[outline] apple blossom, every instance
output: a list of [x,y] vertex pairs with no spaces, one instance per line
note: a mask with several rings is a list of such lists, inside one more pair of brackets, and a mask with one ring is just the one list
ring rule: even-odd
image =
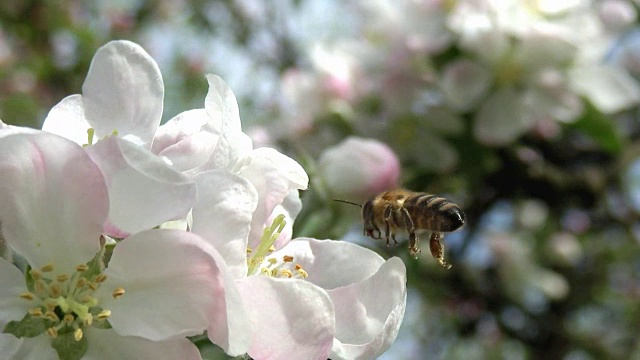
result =
[[251,230],[257,225],[252,220],[259,203],[259,196],[253,183],[239,175],[222,170],[202,172],[193,179],[198,185],[198,197],[193,209],[192,231],[212,243],[220,252],[229,268],[252,323],[251,342],[248,355],[258,359],[287,359],[294,358],[317,359],[341,359],[374,358],[384,352],[396,338],[403,316],[406,303],[406,270],[402,261],[396,257],[386,261],[372,251],[347,242],[309,239],[296,239],[274,246],[285,226],[285,215],[276,216],[268,227],[261,226],[262,233],[256,246],[250,243]]
[[186,337],[198,334],[209,328],[216,328],[216,343],[231,354],[240,354],[246,351],[247,340],[229,335],[249,333],[247,322],[241,301],[222,258],[216,249],[196,235],[184,231],[155,229],[138,232],[119,242],[112,252],[107,264],[103,262],[106,249],[103,232],[109,213],[109,194],[104,174],[85,149],[59,136],[33,130],[18,130],[0,130],[0,217],[1,231],[8,244],[28,262],[26,276],[8,261],[0,258],[0,325],[4,333],[0,339],[0,348],[13,358],[64,359],[120,359],[124,358],[185,359],[201,359],[198,350]]

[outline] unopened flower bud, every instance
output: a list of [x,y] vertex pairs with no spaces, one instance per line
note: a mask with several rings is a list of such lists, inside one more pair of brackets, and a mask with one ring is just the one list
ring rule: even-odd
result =
[[398,186],[400,171],[400,164],[396,155],[390,147],[380,141],[355,137],[350,137],[333,147],[326,149],[319,159],[318,171],[326,186],[333,196],[355,200],[362,200],[378,193]]

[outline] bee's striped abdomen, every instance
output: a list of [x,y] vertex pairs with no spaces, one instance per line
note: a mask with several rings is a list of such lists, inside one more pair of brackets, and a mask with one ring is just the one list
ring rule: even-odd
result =
[[415,196],[410,197],[404,201],[404,206],[414,220],[416,228],[439,232],[448,232],[456,230],[464,224],[465,219],[464,214],[458,205],[444,198],[429,194],[418,194]]

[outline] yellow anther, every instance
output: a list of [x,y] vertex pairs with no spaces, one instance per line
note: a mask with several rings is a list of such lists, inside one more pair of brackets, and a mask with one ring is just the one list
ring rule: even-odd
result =
[[34,269],[31,269],[30,271],[31,277],[35,280],[40,280],[42,277],[42,272],[38,270]]
[[109,310],[103,310],[97,315],[97,319],[100,320],[104,320],[110,317],[111,313],[111,311]]
[[289,262],[287,263],[293,262],[294,258],[293,256],[286,255],[283,257],[283,261],[285,262]]
[[54,267],[54,265],[50,263],[44,266],[40,269],[43,272],[49,272],[53,271]]
[[83,272],[89,269],[88,265],[84,264],[80,264],[76,266],[76,271],[79,272]]
[[69,278],[69,276],[65,274],[61,274],[56,277],[56,280],[61,283],[66,282]]
[[308,274],[304,269],[300,268],[301,269],[296,269],[299,275],[303,278],[307,278],[308,276]]
[[80,277],[76,283],[76,288],[81,288],[87,285],[88,281],[86,278],[82,277],[81,278]]
[[83,336],[83,332],[81,328],[79,328],[74,331],[74,337],[75,341],[79,341],[81,340]]
[[247,254],[251,254],[253,250],[251,249],[253,248],[248,247],[246,251]]
[[44,315],[44,318],[52,321],[56,322],[60,321],[59,317],[56,315],[54,311],[48,310],[47,310]]
[[60,284],[61,283],[52,283],[49,287],[49,293],[52,298],[56,298],[62,295],[63,294],[63,290]]
[[35,296],[33,293],[29,292],[24,292],[19,295],[20,298],[31,301],[32,300],[36,297]]
[[270,258],[266,260],[271,264],[269,265],[275,265],[277,262],[278,261],[274,258]]
[[73,315],[69,313],[68,313],[64,315],[63,321],[67,324],[72,324],[74,321],[75,320]]
[[33,308],[28,310],[29,315],[30,315],[33,317],[39,318],[43,316],[42,309],[40,308]]
[[56,328],[55,327],[51,327],[47,329],[47,335],[51,338],[56,338],[58,336],[58,332]]
[[84,319],[83,321],[84,325],[89,326],[91,326],[93,322],[93,315],[89,313]]
[[291,278],[293,277],[293,273],[290,270],[286,269],[282,269],[280,272],[281,275],[287,277],[287,278]]
[[276,268],[272,269],[271,268],[270,275],[270,276],[275,277],[276,277],[278,273],[278,269]]
[[97,276],[96,276],[94,280],[96,283],[100,283],[104,282],[107,278],[107,276],[103,273],[102,273]]
[[116,299],[124,295],[125,294],[125,290],[123,288],[119,287],[112,292],[112,294],[113,298]]
[[270,251],[268,252],[274,252],[276,249],[274,245],[271,245],[268,250]]
[[45,294],[46,296],[46,290],[47,286],[45,282],[41,280],[37,280],[34,284],[34,289],[36,293],[40,295],[40,297],[44,297]]
[[99,288],[99,284],[94,282],[89,282],[86,284],[89,288],[90,289],[94,291],[98,289]]

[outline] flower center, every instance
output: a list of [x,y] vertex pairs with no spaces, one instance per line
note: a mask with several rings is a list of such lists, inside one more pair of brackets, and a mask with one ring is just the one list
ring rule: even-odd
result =
[[284,255],[281,260],[269,255],[275,251],[274,244],[286,224],[283,214],[276,216],[271,226],[265,228],[259,244],[255,250],[248,247],[247,251],[248,276],[260,274],[274,277],[293,278],[304,278],[308,277],[308,273],[304,270],[300,264],[294,263],[294,256]]
[[[85,264],[78,264],[72,274],[54,274],[55,264],[46,265],[39,269],[29,269],[26,276],[27,291],[20,294],[20,298],[30,303],[28,312],[22,320],[9,322],[4,329],[4,333],[10,333],[19,338],[24,337],[33,337],[45,333],[53,340],[52,345],[60,354],[59,348],[68,348],[70,343],[76,343],[85,342],[83,328],[90,326],[94,326],[98,328],[111,328],[108,319],[111,314],[110,310],[101,308],[95,293],[108,277],[103,273],[104,267],[102,260],[104,253],[104,239],[101,239],[101,249],[92,260]],[[120,298],[126,291],[122,288],[116,288],[112,293],[113,298]]]

